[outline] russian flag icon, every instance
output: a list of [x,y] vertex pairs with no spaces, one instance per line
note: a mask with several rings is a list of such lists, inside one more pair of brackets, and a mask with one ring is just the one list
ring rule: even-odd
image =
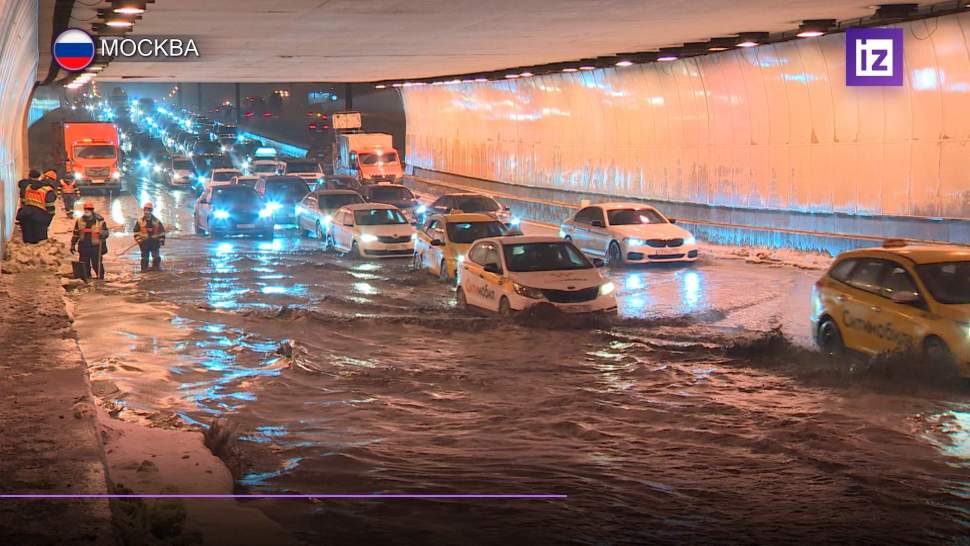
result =
[[53,57],[62,68],[69,71],[78,71],[88,67],[95,57],[95,43],[91,36],[85,31],[78,29],[68,29],[60,34],[54,42],[52,49]]

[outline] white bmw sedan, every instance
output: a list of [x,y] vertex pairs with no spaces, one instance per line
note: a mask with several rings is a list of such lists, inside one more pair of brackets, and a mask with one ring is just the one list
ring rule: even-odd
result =
[[698,259],[698,250],[695,238],[689,231],[678,226],[654,208],[640,203],[605,203],[584,207],[560,225],[560,235],[571,241],[587,255],[604,258],[610,266],[619,266],[628,263],[692,262]]

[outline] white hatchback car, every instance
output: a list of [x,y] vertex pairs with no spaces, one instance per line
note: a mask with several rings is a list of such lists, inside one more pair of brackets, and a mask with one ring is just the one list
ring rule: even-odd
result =
[[544,304],[552,305],[564,313],[593,313],[616,314],[615,284],[606,279],[592,262],[570,242],[556,237],[522,236],[484,238],[475,242],[461,262],[456,296],[459,307],[484,309],[508,316],[536,305]]
[[639,203],[605,203],[585,207],[560,225],[560,235],[573,243],[589,256],[605,258],[609,265],[618,266],[626,263],[693,262],[699,257],[695,237],[687,230],[675,225],[675,221],[667,218],[653,207]]
[[360,203],[341,207],[333,213],[326,246],[342,252],[348,252],[355,257],[413,257],[414,239],[415,228],[404,216],[400,210],[391,205],[376,203]]

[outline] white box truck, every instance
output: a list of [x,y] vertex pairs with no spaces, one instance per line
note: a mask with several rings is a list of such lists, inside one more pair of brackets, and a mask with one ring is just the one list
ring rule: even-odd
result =
[[400,156],[397,150],[393,147],[392,136],[385,133],[345,133],[336,135],[334,173],[353,176],[364,183],[397,182],[403,177],[403,169]]

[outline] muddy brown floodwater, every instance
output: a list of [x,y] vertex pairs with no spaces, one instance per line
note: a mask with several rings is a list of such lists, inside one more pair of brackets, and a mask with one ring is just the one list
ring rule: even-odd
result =
[[[531,316],[509,322],[464,314],[453,307],[451,288],[401,262],[355,262],[321,251],[318,242],[281,230],[273,242],[242,239],[208,240],[190,235],[189,198],[148,185],[135,196],[161,202],[166,221],[182,230],[165,248],[165,271],[145,276],[130,275],[81,296],[76,325],[94,383],[121,417],[172,424],[172,414],[203,428],[220,417],[238,429],[238,483],[241,491],[314,493],[564,493],[568,499],[551,501],[261,501],[253,503],[304,540],[338,543],[520,543],[624,544],[645,543],[966,543],[970,525],[970,407],[966,386],[938,380],[917,362],[832,362],[810,351],[807,336],[808,291],[819,273],[706,259],[692,267],[639,269],[612,274],[620,289],[621,318],[605,324]],[[138,210],[133,198],[125,197],[105,206],[121,220]],[[108,261],[113,271],[137,269],[133,255]]]

